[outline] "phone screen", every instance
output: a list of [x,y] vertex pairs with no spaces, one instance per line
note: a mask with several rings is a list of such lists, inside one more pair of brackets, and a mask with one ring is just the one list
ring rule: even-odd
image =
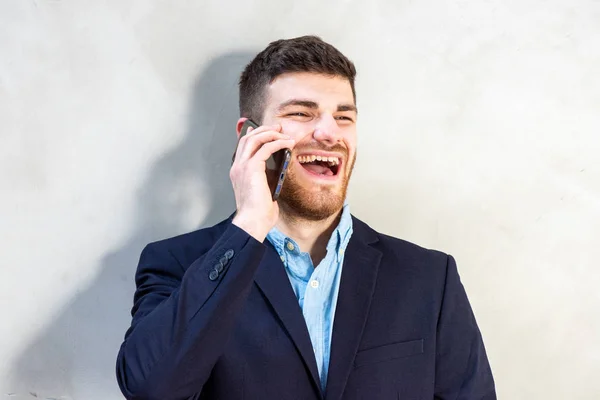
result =
[[[272,154],[266,161],[266,169],[267,179],[272,195],[273,201],[277,200],[281,191],[291,156],[291,151],[288,149],[282,149]],[[249,126],[255,129],[259,126],[248,118],[243,125],[240,134],[240,139],[247,133]],[[234,162],[235,156],[235,150],[231,161]],[[236,152],[237,150],[237,144],[236,146]]]

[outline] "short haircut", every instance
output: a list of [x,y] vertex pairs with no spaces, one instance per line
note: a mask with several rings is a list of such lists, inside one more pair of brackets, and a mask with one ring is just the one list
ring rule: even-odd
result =
[[241,75],[239,83],[239,104],[240,116],[252,119],[261,124],[266,104],[266,87],[275,80],[278,76],[286,73],[301,72],[317,73],[334,77],[341,77],[347,79],[351,87],[354,99],[356,103],[355,83],[356,71],[354,64],[336,48],[316,36],[304,36],[291,39],[273,41],[247,65]]

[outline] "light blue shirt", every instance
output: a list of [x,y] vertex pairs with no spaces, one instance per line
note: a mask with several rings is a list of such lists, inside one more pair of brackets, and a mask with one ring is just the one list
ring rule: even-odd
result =
[[315,269],[309,253],[301,251],[295,241],[274,228],[268,233],[267,238],[273,245],[279,254],[284,264],[287,274],[304,316],[314,351],[321,383],[321,389],[325,391],[329,366],[332,332],[343,262],[345,250],[352,234],[352,221],[348,204],[344,203],[339,224],[332,234],[327,245],[327,252],[325,257]]

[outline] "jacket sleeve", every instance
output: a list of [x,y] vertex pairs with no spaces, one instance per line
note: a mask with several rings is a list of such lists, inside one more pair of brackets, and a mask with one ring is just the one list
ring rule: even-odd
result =
[[459,277],[454,257],[448,256],[444,291],[440,315],[438,321],[436,355],[435,386],[434,400],[496,400],[496,395],[494,381],[480,332],[463,286]]
[[[208,252],[195,261],[185,271],[163,242],[148,245],[142,252],[136,275],[136,287],[131,326],[126,333],[117,358],[117,378],[121,391],[127,399],[162,400],[186,399],[199,392],[208,378],[215,363],[222,353],[236,318],[246,299],[265,248],[262,244],[235,225],[231,224]],[[224,264],[220,273],[213,272],[219,263]]]

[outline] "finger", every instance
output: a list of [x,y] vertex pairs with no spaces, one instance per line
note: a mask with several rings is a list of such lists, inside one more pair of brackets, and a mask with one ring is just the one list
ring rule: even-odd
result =
[[286,139],[291,139],[289,136],[275,131],[265,131],[248,138],[244,144],[239,154],[240,160],[248,159],[252,157],[259,149],[262,146],[266,143],[277,140]]
[[245,137],[250,137],[248,136],[252,134],[254,135],[262,132],[271,131],[276,131],[281,132],[281,127],[280,123],[275,125],[263,125],[256,128],[249,126]]
[[[246,134],[240,138],[236,147],[235,155],[235,159],[239,158],[241,154],[244,154],[247,145],[247,141],[252,137],[261,133],[269,131],[280,132],[281,130],[281,125],[277,125],[267,126],[261,126],[257,128],[249,127]],[[252,150],[252,155],[254,152]]]
[[261,148],[257,151],[253,157],[253,159],[264,162],[274,153],[280,150],[284,149],[288,149],[292,150],[295,145],[295,140],[291,139],[278,139],[280,140],[271,141],[261,146]]

